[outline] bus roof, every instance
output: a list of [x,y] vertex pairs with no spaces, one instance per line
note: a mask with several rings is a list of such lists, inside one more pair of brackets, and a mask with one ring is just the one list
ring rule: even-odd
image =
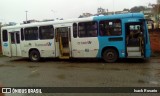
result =
[[84,18],[78,18],[63,20],[50,21],[46,22],[38,22],[26,24],[12,26],[8,26],[2,27],[2,30],[5,29],[21,28],[29,27],[38,26],[52,25],[57,24],[68,23],[72,23],[76,22],[74,23],[78,22],[89,21],[93,21],[94,19],[94,21],[98,20],[111,19],[117,19],[128,18],[133,17],[140,18],[144,18],[144,15],[141,13],[128,13],[124,14],[119,14],[111,15],[99,16],[95,16]]
[[88,21],[92,21],[93,19],[93,17],[89,17],[85,18],[78,18],[63,20],[50,21],[46,22],[37,22],[25,24],[18,25],[12,26],[5,26],[1,28],[3,29],[7,29],[18,28],[22,28],[36,26],[41,26],[50,25],[59,24],[66,23],[70,23],[74,22],[72,23],[77,22]]
[[125,14],[117,14],[113,15],[101,16],[95,17],[94,20],[98,20],[109,19],[118,19],[129,18],[133,17],[140,18],[144,18],[144,14],[142,13],[127,13]]

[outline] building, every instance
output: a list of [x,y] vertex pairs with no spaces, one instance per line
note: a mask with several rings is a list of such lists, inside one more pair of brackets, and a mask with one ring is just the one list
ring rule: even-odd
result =
[[31,23],[38,22],[40,21],[36,20],[29,20],[27,21],[23,21],[23,24]]
[[153,18],[152,8],[146,7],[148,8],[144,8],[146,9],[140,12],[143,13],[145,15],[146,19],[151,19],[152,16]]
[[83,13],[83,14],[78,17],[80,18],[93,16],[93,14],[89,13]]
[[97,14],[106,14],[108,12],[108,8],[107,10],[103,8],[101,8],[101,7],[97,9]]
[[116,11],[115,14],[122,14],[129,13],[129,11]]

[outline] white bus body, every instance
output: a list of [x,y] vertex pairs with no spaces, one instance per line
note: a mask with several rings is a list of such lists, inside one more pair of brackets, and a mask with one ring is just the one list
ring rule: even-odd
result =
[[[119,58],[149,58],[151,54],[151,50],[150,46],[149,35],[147,28],[146,22],[143,14],[139,13],[131,13],[127,14],[123,14],[104,16],[81,18],[66,20],[62,20],[46,22],[40,22],[20,25],[4,27],[2,27],[1,31],[1,35],[2,49],[3,55],[11,57],[14,56],[25,57],[29,57],[33,61],[38,61],[42,58],[48,57],[65,59],[72,58],[103,58],[107,62],[115,62]],[[127,38],[130,36],[130,31],[132,31],[139,34],[135,37],[131,39]],[[138,29],[133,27],[138,26]]]
[[[2,30],[2,35],[4,30],[7,30],[8,40],[6,41],[3,40],[3,34],[2,37],[2,49],[3,55],[11,57],[13,56],[28,57],[29,57],[29,52],[32,50],[36,50],[40,53],[40,57],[57,57],[61,58],[78,57],[82,58],[91,57],[96,57],[98,52],[98,41],[97,37],[85,38],[73,38],[73,33],[72,26],[73,28],[73,23],[84,22],[91,21],[93,20],[92,16],[91,18],[78,19],[62,21],[44,22],[33,23],[31,24],[27,24],[15,26],[3,27]],[[48,25],[52,25],[54,28],[54,37],[53,39],[49,39],[41,40],[38,38],[38,40],[21,40],[22,36],[21,29],[27,28],[29,27],[33,27],[48,26]],[[59,28],[63,28],[66,27],[68,28],[68,32],[70,32],[70,35],[68,39],[69,47],[68,45],[69,50],[65,49],[67,50],[65,51],[69,51],[69,56],[60,56],[62,55],[60,51],[60,43],[55,40],[56,38],[56,29]],[[14,41],[15,41],[14,43],[10,42],[12,41],[11,38],[15,39]],[[19,38],[19,42],[16,41],[18,41],[17,38]],[[14,38],[12,36],[10,35],[14,35]],[[71,40],[69,40],[70,37]],[[67,34],[69,35],[69,33]],[[89,43],[89,47],[88,45]],[[32,61],[34,61],[33,59]],[[35,61],[37,61],[36,59]]]

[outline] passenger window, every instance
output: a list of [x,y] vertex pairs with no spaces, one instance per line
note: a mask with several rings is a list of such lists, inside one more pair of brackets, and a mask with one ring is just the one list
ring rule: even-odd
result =
[[16,41],[18,45],[20,42],[20,35],[19,31],[17,32],[16,33]]
[[[11,44],[19,44],[20,42],[20,35],[19,31],[17,31],[9,33],[11,34]],[[15,38],[15,36],[16,36],[16,37]]]
[[118,36],[122,34],[121,27],[121,21],[119,20],[107,20],[103,21],[100,21],[100,31],[99,31],[101,36]]
[[77,23],[74,23],[73,26],[73,37],[76,38],[77,36]]
[[79,37],[96,37],[97,35],[97,22],[93,21],[94,22],[82,22],[78,24],[79,32]]
[[21,28],[21,38],[22,42],[24,39],[24,35],[23,28]]
[[38,27],[32,27],[28,28],[25,28],[24,30],[25,40],[38,40]]
[[11,33],[11,44],[15,44],[15,40],[14,33]]
[[39,29],[39,33],[40,39],[53,39],[54,37],[54,29],[52,25],[48,26],[41,26]]
[[86,30],[85,25],[85,23],[79,23],[78,25],[79,33],[79,37],[86,37],[87,35],[85,31],[86,31],[85,28]]
[[3,30],[2,32],[3,38],[3,42],[7,42],[8,40],[8,34],[7,30]]

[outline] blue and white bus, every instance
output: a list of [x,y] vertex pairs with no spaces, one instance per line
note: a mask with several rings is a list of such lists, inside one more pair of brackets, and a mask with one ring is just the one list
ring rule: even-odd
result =
[[104,16],[97,16],[93,17],[81,18],[66,20],[61,20],[45,22],[40,22],[20,25],[4,27],[1,30],[1,39],[2,45],[3,55],[11,57],[14,56],[29,57],[31,61],[38,61],[42,58],[50,57],[63,59],[76,58],[103,58],[107,62],[115,62],[119,58],[149,58],[151,54],[150,42],[149,35],[146,22],[143,14],[139,13],[130,13],[126,14],[120,14]]

